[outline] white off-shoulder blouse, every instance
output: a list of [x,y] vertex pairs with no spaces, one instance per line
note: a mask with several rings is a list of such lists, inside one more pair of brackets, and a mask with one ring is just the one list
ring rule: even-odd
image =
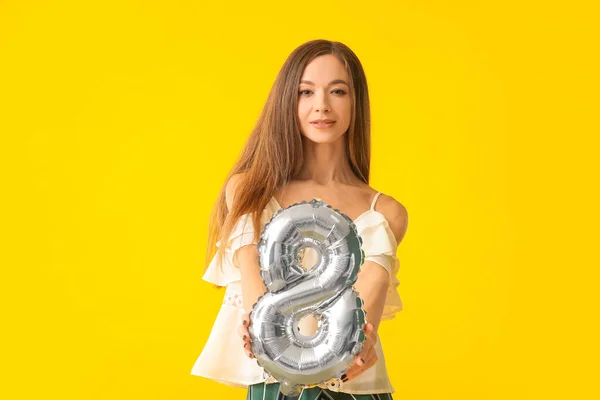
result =
[[[240,270],[234,263],[233,256],[236,250],[245,245],[256,244],[251,218],[251,214],[245,214],[237,222],[226,244],[224,261],[220,266],[215,256],[203,276],[204,280],[220,286],[226,286],[224,299],[206,344],[192,369],[191,374],[211,379],[232,386],[244,388],[252,384],[277,382],[273,377],[268,376],[256,360],[247,357],[243,348],[243,342],[237,331],[245,311],[243,307]],[[399,270],[399,261],[396,256],[397,242],[384,215],[374,209],[376,201],[381,192],[378,191],[369,209],[353,221],[363,241],[362,248],[365,254],[365,261],[373,261],[387,270],[390,275],[390,282],[381,321],[393,319],[398,311],[402,310],[402,303],[397,289],[400,283],[397,274]],[[346,382],[334,378],[318,386],[332,391],[359,394],[395,393],[387,373],[381,341],[378,337],[375,349],[378,358],[377,363],[358,376]],[[261,214],[261,223],[263,228],[272,216],[281,207],[273,197]],[[307,335],[316,330],[316,325],[312,326],[307,322],[304,326],[300,325],[300,331]],[[312,265],[309,261],[303,259],[303,264]],[[220,241],[215,244],[219,247],[223,245]]]

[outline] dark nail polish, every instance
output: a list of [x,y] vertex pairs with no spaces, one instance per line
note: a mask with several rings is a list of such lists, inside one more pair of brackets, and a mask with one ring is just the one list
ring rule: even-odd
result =
[[246,339],[246,335],[243,335],[243,338],[241,339],[245,340]]
[[243,325],[246,325],[247,321],[248,320],[243,320]]
[[361,361],[364,365],[365,362],[363,358],[360,358]]
[[245,345],[242,347],[246,348],[248,344],[247,342],[243,344]]
[[347,375],[345,374],[344,373],[341,377],[342,381],[343,380],[345,379]]
[[348,378],[344,378],[346,379],[342,379],[342,382],[344,382],[348,381]]

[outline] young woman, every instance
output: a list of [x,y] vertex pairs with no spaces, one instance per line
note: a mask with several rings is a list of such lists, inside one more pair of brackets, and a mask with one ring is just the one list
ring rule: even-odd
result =
[[[270,399],[283,398],[279,390],[279,383],[268,377],[250,353],[249,313],[266,288],[260,275],[257,246],[263,228],[277,210],[305,200],[320,199],[352,219],[362,239],[365,258],[354,287],[364,302],[363,308],[367,313],[366,340],[354,363],[343,377],[303,390],[299,399],[390,399],[394,391],[387,374],[383,351],[377,332],[381,321],[391,319],[403,308],[397,289],[399,262],[395,252],[407,229],[408,217],[406,208],[391,196],[376,191],[369,186],[370,155],[370,113],[367,83],[364,71],[357,56],[343,43],[315,39],[296,48],[287,59],[277,77],[262,113],[238,161],[227,178],[211,218],[207,267],[203,279],[226,289],[224,300],[206,345],[192,370],[192,374],[209,378],[233,386],[248,388],[247,399]],[[316,330],[317,320],[306,318],[301,321],[301,332],[309,336]],[[314,261],[307,252],[303,258],[304,267],[309,269]],[[215,256],[213,246],[217,237],[221,239],[216,245],[218,250]]]

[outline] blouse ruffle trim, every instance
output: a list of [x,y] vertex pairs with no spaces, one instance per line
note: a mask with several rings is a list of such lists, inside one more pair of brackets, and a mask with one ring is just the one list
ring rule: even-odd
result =
[[399,260],[396,255],[396,251],[397,247],[396,240],[387,220],[379,213],[372,213],[373,218],[365,226],[357,225],[358,231],[363,240],[362,246],[365,253],[365,261],[372,261],[382,266],[390,275],[390,282],[388,287],[384,309],[382,315],[381,320],[389,320],[394,318],[396,313],[402,310],[403,306],[398,290],[400,282],[398,278],[399,266]]
[[[399,260],[396,256],[396,240],[387,220],[380,213],[374,212],[357,221],[356,225],[358,233],[363,239],[362,247],[365,254],[365,261],[372,261],[382,266],[390,275],[390,283],[388,287],[385,304],[381,319],[386,320],[393,319],[396,312],[401,311],[403,307],[398,291],[400,282],[398,278],[399,266]],[[220,286],[227,286],[230,282],[241,281],[241,274],[238,266],[234,265],[233,258],[235,251],[244,246],[259,243],[254,238],[254,231],[251,214],[244,214],[239,219],[233,229],[226,246],[222,265],[219,267],[216,253],[203,276],[204,280]],[[265,226],[272,211],[267,208],[262,213],[262,226]],[[220,248],[223,241],[219,241],[215,244]]]

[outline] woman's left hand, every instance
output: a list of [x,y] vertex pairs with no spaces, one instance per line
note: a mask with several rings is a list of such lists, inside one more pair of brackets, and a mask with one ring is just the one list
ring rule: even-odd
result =
[[374,347],[378,340],[377,333],[371,323],[367,323],[363,327],[366,335],[366,339],[363,343],[363,348],[357,356],[355,356],[355,362],[342,377],[342,381],[345,382],[358,376],[377,363],[378,358]]

